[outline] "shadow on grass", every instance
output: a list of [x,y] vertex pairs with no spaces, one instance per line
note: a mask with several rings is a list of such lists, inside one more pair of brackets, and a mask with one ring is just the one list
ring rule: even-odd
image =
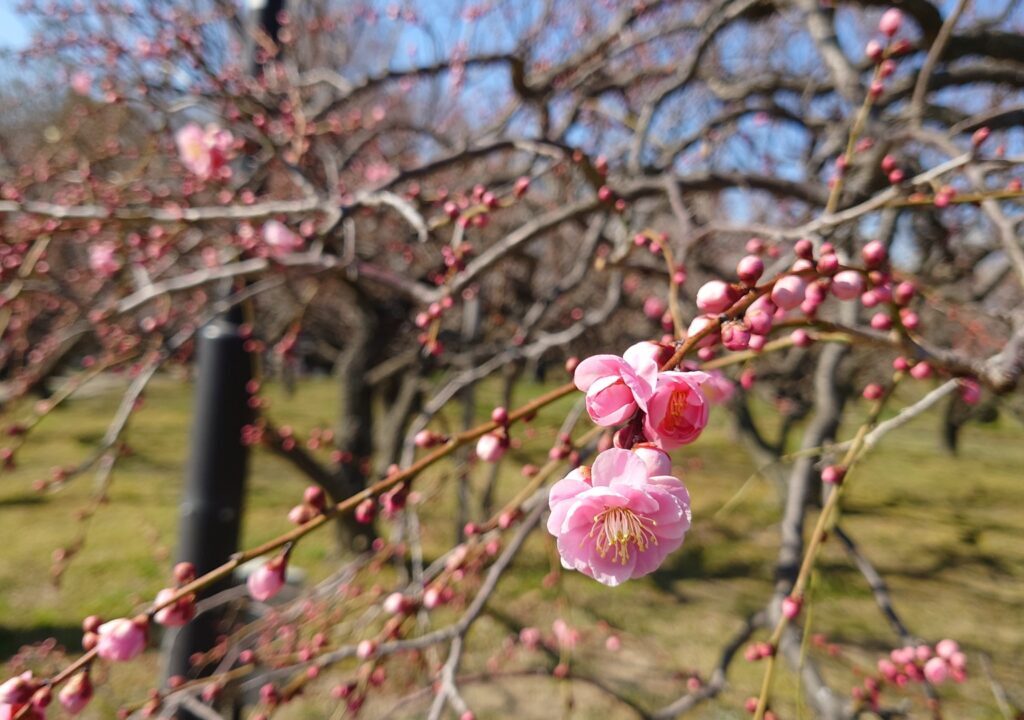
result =
[[714,579],[723,580],[739,578],[746,578],[759,575],[763,569],[762,564],[742,558],[713,558],[704,545],[684,546],[684,551],[671,554],[664,564],[651,575],[652,579],[659,589],[674,596],[680,602],[686,602],[687,598],[679,590],[677,586],[679,581],[690,579]]
[[31,627],[24,627],[12,628],[0,624],[0,656],[7,658],[19,652],[21,648],[27,645],[36,645],[49,638],[55,639],[60,646],[73,653],[81,648],[82,630],[79,625],[61,625],[39,624]]
[[0,509],[7,507],[16,507],[42,505],[47,502],[47,498],[37,493],[18,495],[6,498],[0,499]]

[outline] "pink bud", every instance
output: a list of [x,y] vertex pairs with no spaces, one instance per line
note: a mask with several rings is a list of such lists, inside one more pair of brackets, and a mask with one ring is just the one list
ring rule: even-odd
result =
[[747,368],[740,374],[740,381],[741,387],[745,390],[750,390],[753,386],[756,380],[756,373],[752,368]]
[[851,270],[845,270],[836,274],[833,278],[830,287],[831,292],[840,300],[846,301],[854,299],[861,294],[864,285],[862,276],[859,272]]
[[408,602],[402,593],[398,592],[394,592],[385,599],[382,606],[385,612],[395,615],[404,613],[408,607]]
[[58,694],[58,700],[64,710],[73,716],[83,710],[93,696],[93,688],[87,672],[83,671],[73,676],[64,686]]
[[986,127],[981,127],[972,134],[972,145],[977,148],[985,142],[990,135],[990,130]]
[[845,474],[845,469],[839,466],[830,465],[824,468],[821,475],[822,481],[828,484],[837,485],[842,482]]
[[354,511],[354,517],[357,522],[361,524],[369,524],[373,521],[376,511],[375,503],[372,499],[368,498],[358,504]]
[[745,248],[746,252],[754,255],[764,252],[765,246],[764,241],[759,238],[752,238],[746,242]]
[[357,657],[361,660],[366,660],[372,657],[376,653],[377,647],[375,642],[367,639],[359,642],[357,646],[356,653]]
[[960,397],[967,405],[974,405],[979,402],[981,395],[981,386],[975,381],[967,378],[963,378],[959,380],[960,390]]
[[944,639],[936,644],[935,650],[938,657],[948,660],[956,653],[960,651],[959,645],[956,641],[949,639]]
[[418,432],[414,437],[414,444],[420,448],[428,448],[434,446],[437,441],[437,436],[434,432],[425,429]]
[[762,260],[755,255],[747,255],[740,260],[737,267],[737,275],[741,282],[749,286],[754,286],[763,274],[764,270],[764,264]]
[[885,261],[887,257],[887,251],[884,245],[879,241],[875,240],[868,243],[862,250],[862,256],[866,264],[870,267],[876,267],[882,265]]
[[824,275],[833,275],[837,270],[839,266],[839,261],[838,256],[833,253],[826,254],[823,254],[819,259],[816,267],[819,274]]
[[763,335],[751,334],[748,344],[748,349],[755,352],[760,352],[764,347],[768,339]]
[[902,308],[900,311],[901,322],[906,329],[910,330],[914,330],[919,326],[920,320],[919,316],[914,312],[906,308]]
[[883,46],[876,40],[871,40],[866,44],[865,53],[868,58],[877,63],[882,58],[883,52]]
[[255,599],[262,602],[271,599],[285,586],[286,560],[285,555],[280,555],[264,564],[250,574],[247,580],[247,585],[250,595]]
[[883,331],[891,329],[892,325],[892,318],[886,313],[879,312],[873,315],[870,322],[872,328]]
[[890,38],[897,34],[902,24],[903,17],[901,11],[895,8],[889,8],[881,17],[879,23],[879,31],[884,35]]
[[712,314],[722,313],[730,307],[734,301],[732,289],[727,283],[717,280],[708,282],[699,289],[696,296],[696,304],[703,313]]
[[323,489],[318,486],[308,486],[304,492],[304,502],[318,510],[322,510],[325,505],[325,495]]
[[809,334],[804,329],[797,329],[792,332],[790,337],[794,345],[798,347],[806,347],[811,344],[812,340]]
[[656,296],[650,296],[644,301],[643,310],[645,316],[653,320],[659,320],[666,311],[666,304],[662,299]]
[[896,303],[900,305],[905,305],[909,303],[913,297],[916,291],[914,284],[910,282],[905,281],[899,283],[894,289],[892,294]]
[[[693,337],[699,334],[709,327],[714,325],[715,319],[707,315],[699,315],[693,319],[687,331],[687,337]],[[707,347],[715,344],[719,338],[718,332],[710,332],[701,339],[698,343],[698,347]]]
[[[189,594],[173,602],[155,613],[154,620],[165,627],[180,627],[186,625],[195,615],[196,610],[194,595]],[[175,595],[176,590],[172,588],[165,588],[159,591],[155,599],[155,605],[162,605]]]
[[876,400],[882,397],[884,391],[881,385],[872,383],[866,386],[863,391],[863,397],[868,400]]
[[801,277],[794,275],[787,275],[776,282],[771,292],[771,300],[780,308],[784,310],[789,310],[797,307],[803,302],[806,290],[806,283]]
[[794,246],[794,253],[798,258],[807,259],[811,259],[813,256],[813,243],[808,239],[804,238],[797,241]]
[[723,345],[728,349],[734,351],[740,351],[744,350],[748,347],[751,336],[750,330],[745,323],[738,321],[730,321],[723,324],[721,331]]
[[173,569],[173,576],[176,582],[180,584],[185,584],[190,582],[196,578],[196,568],[194,564],[190,562],[178,562]]
[[788,620],[792,620],[798,616],[802,607],[802,598],[798,596],[794,596],[790,595],[783,599],[781,608],[783,616]]
[[491,421],[500,425],[506,425],[509,420],[509,415],[507,410],[504,406],[499,406],[494,409],[491,414]]
[[147,640],[147,631],[148,623],[143,621],[120,618],[105,623],[98,628],[98,642],[96,647],[99,657],[112,661],[127,661],[136,657],[144,650]]
[[914,365],[910,370],[910,374],[914,379],[923,380],[932,376],[932,368],[930,364],[924,360]]
[[929,660],[924,667],[924,675],[928,682],[934,685],[938,685],[944,683],[948,678],[948,668],[944,659],[936,657]]
[[476,446],[476,454],[478,458],[486,462],[495,462],[501,458],[504,454],[506,449],[506,444],[503,439],[494,433],[487,433],[480,437]]
[[767,296],[762,296],[752,304],[747,310],[744,316],[748,326],[754,334],[761,335],[767,335],[771,329],[774,315],[778,308],[770,300]]

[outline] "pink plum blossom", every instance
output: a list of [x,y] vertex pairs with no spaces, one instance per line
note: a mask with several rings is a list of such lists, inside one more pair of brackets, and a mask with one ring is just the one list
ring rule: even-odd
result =
[[656,296],[650,296],[645,301],[643,307],[643,311],[646,316],[653,320],[659,320],[666,311],[666,304],[662,299]]
[[623,357],[611,355],[594,355],[580,362],[574,373],[574,381],[577,388],[586,393],[586,407],[591,418],[596,424],[607,427],[616,425],[630,418],[638,408],[647,411],[647,402],[653,393],[658,376],[658,366],[656,358],[661,349],[652,342],[640,342],[627,349]]
[[598,455],[592,468],[577,467],[553,486],[549,497],[550,515],[547,528],[555,538],[563,566],[580,572],[608,586],[616,586],[629,579],[649,574],[659,567],[667,555],[681,545],[691,520],[689,496],[684,484],[674,476],[650,475],[648,466],[638,454],[629,450],[611,448]]
[[[194,616],[196,611],[194,594],[182,597],[156,612],[154,618],[156,622],[166,627],[178,627],[186,625]],[[173,588],[164,588],[156,594],[155,605],[162,605],[173,597],[177,591]]]
[[697,306],[703,313],[716,314],[724,312],[732,305],[734,296],[732,290],[728,284],[719,280],[713,280],[704,284],[698,291],[695,298]]
[[655,391],[648,402],[647,413],[644,420],[644,430],[649,440],[666,451],[695,441],[708,422],[709,403],[702,389],[703,385],[710,379],[707,373],[696,371],[691,372],[670,371],[659,374]]
[[[691,322],[687,330],[687,338],[693,337],[713,326],[715,319],[708,315],[697,315]],[[700,339],[696,346],[699,348],[708,347],[714,345],[720,338],[720,333],[716,331],[709,333]]]
[[936,685],[941,684],[948,679],[949,671],[945,660],[940,657],[933,657],[924,664],[924,674],[929,683]]
[[92,84],[92,77],[89,72],[80,70],[72,74],[70,80],[70,87],[76,94],[84,96],[90,92]]
[[128,661],[139,655],[146,647],[148,625],[143,621],[136,619],[119,618],[103,624],[98,628],[98,633],[97,653],[101,658],[112,661]]
[[9,679],[0,685],[0,705],[11,706],[19,706],[28,703],[39,686],[31,671],[27,671],[19,675]]
[[949,639],[943,639],[936,644],[935,651],[938,656],[943,659],[948,660],[960,651],[959,645],[956,641]]
[[111,277],[119,270],[121,266],[116,256],[116,248],[114,244],[110,242],[101,242],[93,245],[89,249],[89,265],[91,270],[97,275],[104,277]]
[[486,462],[495,462],[503,456],[507,448],[507,444],[503,438],[494,433],[487,433],[480,437],[476,446],[476,454],[478,458]]
[[303,239],[280,222],[275,220],[269,220],[262,227],[262,239],[269,249],[271,255],[277,257],[300,250],[303,245]]
[[272,598],[284,587],[287,560],[285,555],[281,555],[267,562],[251,574],[247,580],[247,586],[250,594],[254,599],[263,602]]
[[840,300],[846,301],[855,299],[862,293],[864,284],[862,276],[859,272],[851,270],[845,270],[836,274],[833,278],[830,288],[831,292]]
[[803,302],[806,290],[806,282],[800,277],[796,275],[787,275],[777,281],[773,287],[770,296],[773,303],[784,310],[789,310],[797,307]]
[[205,180],[214,177],[226,165],[234,139],[231,133],[214,124],[207,125],[205,129],[192,121],[175,132],[175,139],[181,162],[188,170],[201,179]]
[[890,8],[884,12],[879,21],[879,28],[880,32],[888,37],[892,37],[897,34],[902,24],[902,14],[900,10],[896,8]]
[[75,675],[63,686],[58,695],[58,699],[63,709],[72,716],[82,711],[93,696],[93,688],[87,672],[83,671]]

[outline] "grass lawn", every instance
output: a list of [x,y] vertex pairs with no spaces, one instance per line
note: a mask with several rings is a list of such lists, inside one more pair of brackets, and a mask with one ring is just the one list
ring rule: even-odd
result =
[[[968,652],[970,680],[941,690],[949,718],[1000,718],[980,657],[988,654],[994,675],[1020,703],[1024,696],[1024,433],[1012,420],[966,428],[958,458],[938,452],[937,418],[929,415],[890,435],[854,475],[844,501],[843,524],[881,571],[910,630],[928,640],[956,637]],[[501,654],[502,618],[550,631],[551,621],[561,616],[583,633],[572,667],[601,676],[644,706],[651,709],[681,694],[688,673],[710,671],[722,643],[768,595],[777,543],[778,501],[768,481],[752,481],[726,514],[715,514],[750,478],[753,466],[728,430],[724,412],[699,441],[673,457],[693,496],[695,521],[684,547],[654,576],[611,590],[570,572],[549,588],[540,582],[552,569],[552,544],[545,534],[535,533],[469,640],[467,667],[480,669],[485,658]],[[25,644],[52,636],[72,649],[79,645],[81,617],[121,615],[151,598],[165,582],[171,558],[190,418],[191,387],[169,376],[155,381],[126,436],[134,454],[118,462],[109,498],[87,525],[75,519],[93,493],[91,475],[81,476],[56,493],[39,495],[31,490],[31,481],[48,475],[51,466],[81,461],[102,434],[119,398],[113,392],[71,401],[42,424],[18,455],[18,469],[0,474],[0,653],[7,658]],[[833,686],[847,689],[858,682],[853,666],[868,667],[897,641],[882,619],[864,582],[837,545],[826,545],[813,595],[812,626],[842,648],[839,658],[821,658]],[[468,684],[465,694],[480,718],[633,717],[584,684],[522,674],[481,691]],[[244,532],[246,546],[268,539],[290,527],[284,513],[300,498],[305,482],[290,466],[262,451],[253,459]],[[293,425],[299,431],[331,421],[335,393],[328,380],[312,380],[288,398],[276,386],[268,389],[274,421]],[[426,555],[436,555],[452,537],[451,463],[429,470],[420,480]],[[519,465],[542,460],[571,398],[540,414],[502,470],[500,496],[509,498],[521,484]],[[141,699],[156,670],[155,652],[143,662],[111,669],[112,682],[98,689],[98,699],[82,717],[110,719],[120,702]],[[742,702],[758,688],[762,667],[739,658],[730,672],[730,687],[720,701],[691,714],[702,718],[743,718]],[[327,576],[334,565],[331,532],[321,532],[300,543],[293,560],[315,579]],[[278,715],[283,718],[328,718],[336,706],[326,692],[334,679],[351,676],[351,665],[330,673],[312,689],[306,704]],[[811,717],[798,703],[795,677],[785,670],[777,676],[775,706],[784,718]],[[87,540],[56,587],[49,576],[52,553],[85,531]],[[519,649],[503,668],[543,667],[546,657]],[[486,384],[480,391],[482,417],[496,397],[496,388]],[[617,654],[604,648],[609,626],[623,639]],[[524,385],[518,403],[544,388]],[[411,706],[403,717],[422,717],[423,705]],[[370,704],[362,717],[377,717],[383,706]],[[927,716],[915,699],[914,716]],[[484,471],[477,469],[472,480],[482,483]]]

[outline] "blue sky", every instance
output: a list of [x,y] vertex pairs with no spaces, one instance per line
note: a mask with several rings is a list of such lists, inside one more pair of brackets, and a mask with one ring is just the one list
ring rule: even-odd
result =
[[0,0],[0,47],[15,48],[24,46],[28,40],[27,30],[15,12],[16,0]]

